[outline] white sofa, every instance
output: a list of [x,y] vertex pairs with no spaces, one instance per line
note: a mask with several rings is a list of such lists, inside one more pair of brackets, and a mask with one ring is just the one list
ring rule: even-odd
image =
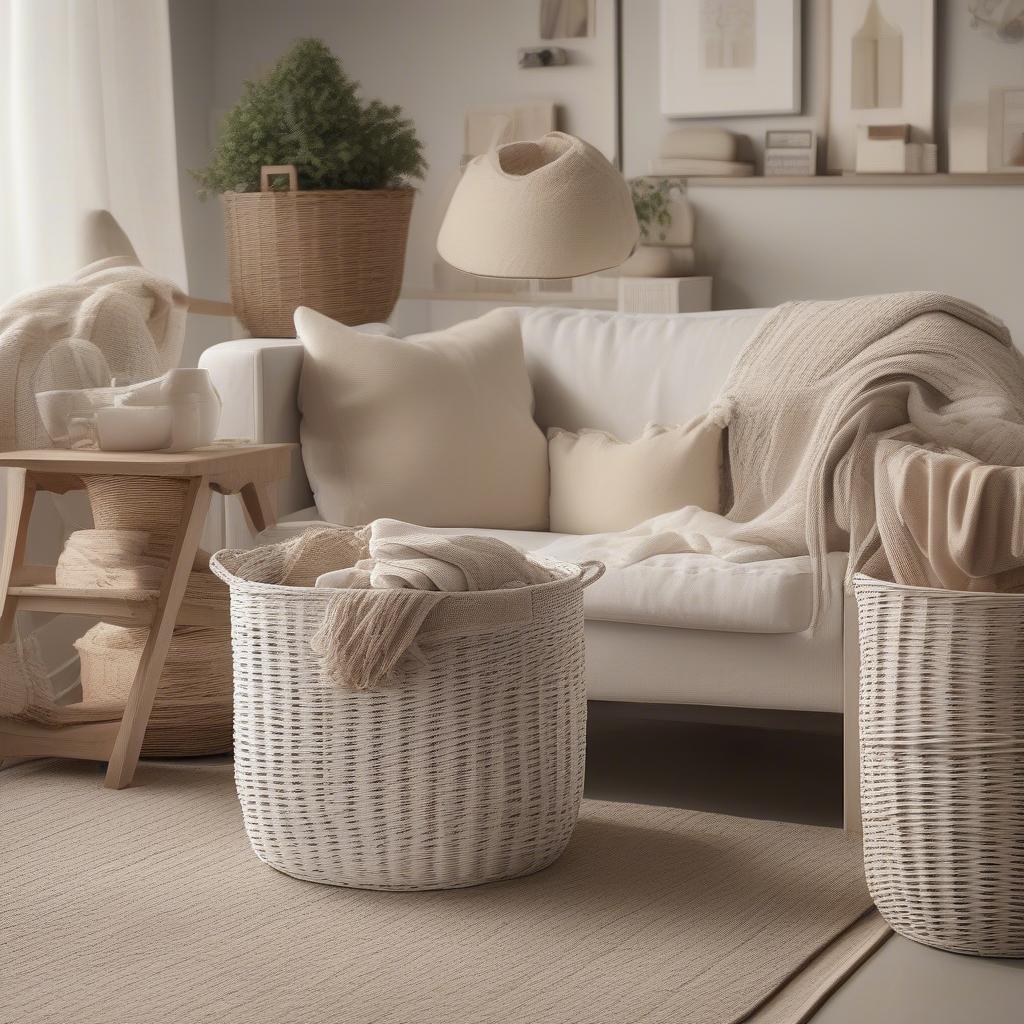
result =
[[[789,559],[751,565],[730,564],[699,555],[660,556],[629,569],[612,570],[587,596],[588,692],[591,699],[842,713],[847,706],[855,710],[845,718],[847,826],[856,824],[856,649],[851,600],[841,587],[846,555],[830,555],[832,599],[816,631],[808,630],[812,602],[808,559]],[[704,412],[719,391],[735,358],[762,318],[762,310],[669,315],[623,314],[547,308],[520,309],[527,361],[535,395],[535,418],[541,427],[602,428],[625,440],[637,436],[648,422],[680,423]],[[249,339],[220,344],[205,351],[199,364],[210,370],[224,401],[221,435],[251,438],[259,442],[299,441],[299,415],[295,401],[303,350],[296,340]],[[276,540],[319,518],[299,458],[294,474],[279,496],[280,523],[271,535]],[[252,538],[239,509],[223,505],[223,536],[228,547],[249,544]],[[488,531],[530,550],[550,541],[552,534]]]

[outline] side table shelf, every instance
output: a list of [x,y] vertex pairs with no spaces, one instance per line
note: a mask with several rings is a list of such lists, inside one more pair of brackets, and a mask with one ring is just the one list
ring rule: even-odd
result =
[[[64,588],[53,585],[38,584],[27,586],[8,586],[7,596],[16,600],[19,610],[73,614],[96,617],[115,624],[135,627],[152,624],[159,596],[159,591],[120,591],[115,589],[89,590]],[[200,605],[182,602],[174,625],[192,625],[215,626],[228,624],[228,617],[218,610]]]
[[[47,725],[0,717],[0,757],[53,756],[108,761],[105,785],[120,790],[131,783],[175,625],[224,625],[223,611],[183,601],[213,493],[239,494],[254,530],[262,530],[276,521],[271,487],[289,474],[292,444],[210,448],[178,454],[77,451],[33,451],[0,453],[0,467],[8,470],[7,522],[0,568],[0,642],[10,641],[18,610],[83,615],[127,626],[148,626],[149,634],[120,720]],[[75,589],[55,586],[55,567],[24,564],[27,535],[35,494],[40,491],[64,492],[84,488],[85,477],[112,475],[137,478],[170,477],[188,481],[181,520],[171,551],[166,575],[160,590]]]

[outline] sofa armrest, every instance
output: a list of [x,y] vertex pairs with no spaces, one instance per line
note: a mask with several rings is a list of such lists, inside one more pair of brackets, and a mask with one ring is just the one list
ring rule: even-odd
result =
[[[297,398],[303,351],[301,343],[294,339],[245,339],[217,344],[205,350],[200,357],[199,366],[208,370],[223,402],[219,436],[248,439],[255,443],[299,442],[299,416]],[[210,513],[213,522],[204,537],[208,545],[243,547],[251,543],[252,534],[237,501],[220,502],[220,509]],[[313,505],[313,501],[298,447],[294,453],[291,477],[278,487],[278,515],[285,515]]]

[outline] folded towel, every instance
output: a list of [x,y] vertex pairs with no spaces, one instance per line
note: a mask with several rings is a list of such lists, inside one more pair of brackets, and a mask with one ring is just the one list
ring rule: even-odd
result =
[[732,161],[736,160],[739,136],[726,129],[713,126],[690,126],[667,132],[663,138],[660,148],[659,157],[663,158]]
[[469,535],[451,536],[433,533],[416,526],[390,519],[377,519],[370,527],[369,552],[374,564],[371,575],[371,585],[378,590],[399,587],[421,590],[453,592],[493,590],[548,582],[553,578],[549,571],[523,554],[520,550],[496,538]]
[[86,589],[95,588],[129,590],[155,590],[159,588],[167,571],[167,560],[148,553],[150,534],[144,531],[121,529],[90,529],[72,532],[66,541],[55,568],[55,583],[60,587]]
[[512,546],[494,538],[478,536],[449,536],[395,520],[378,519],[369,527],[369,558],[344,569],[320,575],[317,587],[336,587],[321,627],[312,640],[313,651],[319,656],[324,675],[342,688],[365,690],[394,681],[400,660],[409,653],[427,616],[448,593],[510,589],[549,582],[556,577],[553,573]]
[[651,175],[677,176],[732,176],[745,177],[754,175],[754,165],[747,162],[710,160],[694,158],[665,158],[652,159],[649,163],[649,171]]

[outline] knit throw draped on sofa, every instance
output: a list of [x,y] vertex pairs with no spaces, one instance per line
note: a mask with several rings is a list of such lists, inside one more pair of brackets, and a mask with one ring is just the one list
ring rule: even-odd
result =
[[911,292],[834,301],[801,301],[781,305],[767,315],[738,358],[711,414],[728,427],[728,458],[735,503],[724,516],[693,507],[663,514],[623,533],[560,540],[537,552],[561,559],[596,558],[613,565],[631,565],[656,554],[698,552],[741,563],[810,554],[815,572],[814,622],[828,597],[824,555],[830,551],[850,551],[850,576],[869,560],[878,567],[880,544],[875,512],[874,457],[879,440],[887,438],[965,452],[985,464],[1024,466],[1024,362],[1003,324],[969,303],[937,293]]

